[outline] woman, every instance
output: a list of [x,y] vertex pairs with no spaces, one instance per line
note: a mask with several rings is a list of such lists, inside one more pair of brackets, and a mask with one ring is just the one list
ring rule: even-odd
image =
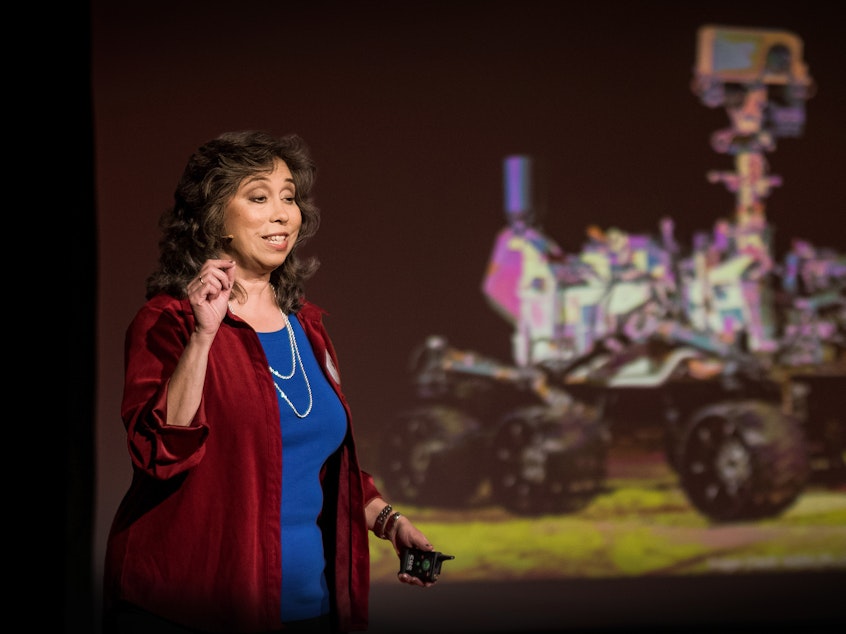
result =
[[[128,327],[125,345],[125,384],[121,411],[133,467],[132,483],[119,507],[108,538],[104,583],[105,631],[110,632],[198,632],[353,631],[366,629],[369,586],[368,529],[391,542],[398,554],[403,546],[434,550],[422,532],[384,501],[371,476],[360,468],[335,351],[322,322],[323,312],[304,298],[304,283],[318,267],[316,259],[298,260],[297,249],[319,229],[319,211],[310,197],[316,168],[303,141],[296,134],[280,138],[261,132],[226,133],[199,148],[189,161],[177,186],[174,206],[162,216],[159,265],[147,281],[147,300]],[[426,587],[415,577],[399,573],[400,582]]]

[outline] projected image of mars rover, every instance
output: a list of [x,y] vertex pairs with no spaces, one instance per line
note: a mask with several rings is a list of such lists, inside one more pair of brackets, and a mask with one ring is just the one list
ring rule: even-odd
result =
[[846,434],[846,256],[798,239],[779,260],[775,256],[763,202],[781,179],[769,173],[764,154],[775,149],[776,137],[800,137],[812,82],[802,61],[801,39],[788,32],[706,26],[700,30],[694,91],[708,107],[725,107],[732,126],[713,135],[713,150],[733,157],[734,171],[708,173],[708,179],[736,194],[734,218],[713,220],[713,230],[696,234],[687,252],[676,242],[671,218],[659,219],[657,237],[591,227],[581,253],[567,254],[542,230],[534,213],[531,156],[508,156],[504,162],[505,213],[509,224],[497,235],[482,288],[495,310],[513,325],[513,361],[501,362],[431,335],[414,355],[414,399],[381,441],[379,467],[395,500],[423,505],[458,506],[487,497],[515,514],[572,513],[587,506],[606,486],[606,459],[613,440],[624,437],[657,439],[688,500],[701,514],[717,522],[753,520],[779,515],[793,503],[814,477],[844,483]]

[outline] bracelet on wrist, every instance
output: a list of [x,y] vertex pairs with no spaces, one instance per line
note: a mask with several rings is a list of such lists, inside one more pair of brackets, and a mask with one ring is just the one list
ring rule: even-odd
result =
[[384,526],[388,517],[392,510],[392,506],[388,503],[382,510],[377,517],[374,523],[373,530],[374,533],[377,537],[384,538]]
[[389,540],[393,529],[396,525],[399,519],[403,515],[399,512],[395,512],[386,522],[382,537]]

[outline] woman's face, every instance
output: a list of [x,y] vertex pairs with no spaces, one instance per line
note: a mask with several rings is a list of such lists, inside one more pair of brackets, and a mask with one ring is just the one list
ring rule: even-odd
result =
[[285,162],[277,159],[272,172],[259,174],[244,179],[233,197],[227,204],[224,211],[225,233],[231,235],[231,239],[223,251],[242,268],[258,274],[265,274],[281,266],[295,245],[302,222],[302,217],[299,207],[295,201],[295,185],[290,171]]

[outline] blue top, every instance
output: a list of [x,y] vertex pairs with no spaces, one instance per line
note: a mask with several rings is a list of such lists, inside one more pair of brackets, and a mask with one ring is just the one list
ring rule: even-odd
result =
[[321,532],[317,523],[323,501],[319,472],[325,461],[340,445],[346,433],[347,422],[344,408],[325,376],[296,317],[289,317],[296,344],[293,348],[287,327],[274,333],[257,333],[271,367],[285,379],[273,375],[280,411],[283,455],[282,460],[281,532],[282,596],[281,615],[284,622],[312,618],[329,613],[329,595],[325,575],[325,559]]

